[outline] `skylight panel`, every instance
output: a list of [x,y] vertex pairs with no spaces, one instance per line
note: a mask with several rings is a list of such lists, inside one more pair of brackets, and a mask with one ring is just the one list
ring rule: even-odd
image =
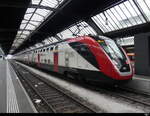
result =
[[61,39],[72,38],[73,37],[72,33],[73,34],[69,29],[67,29],[63,31],[58,34],[58,35]]
[[[107,19],[106,21],[107,17],[105,17],[103,13],[100,13],[100,15],[98,15],[98,19],[100,19],[100,20],[105,27],[108,28],[106,29],[112,31],[114,29],[111,25],[110,27],[110,24],[108,24],[108,20]],[[107,26],[105,26],[105,25],[106,25]]]
[[[85,22],[82,22],[80,23],[83,28],[83,31],[86,31],[85,35],[86,33],[86,35],[91,34],[96,35],[97,34],[94,29]],[[82,31],[81,30],[81,32],[82,32]]]
[[[124,15],[125,16],[124,20],[121,21],[125,22],[128,26],[132,26],[133,25],[130,19],[131,15],[128,11],[124,5],[125,4],[120,4],[119,6],[121,10],[121,11]],[[120,13],[120,12],[119,11],[119,13]]]
[[94,29],[85,22],[84,21],[79,23],[78,23],[61,32],[56,35],[58,36],[62,39],[71,38],[78,36],[82,36],[90,34],[92,35],[96,35],[97,34]]
[[[104,33],[113,31],[118,30],[124,28],[130,27],[132,26],[141,24],[146,22],[146,21],[143,16],[139,10],[139,9],[132,0],[128,0],[124,2],[109,9],[92,17],[92,19],[97,25]],[[150,1],[148,0],[134,0],[138,2],[145,13],[148,18],[149,16],[149,22],[150,20]]]
[[[31,30],[33,31],[46,19],[53,11],[45,9],[44,8],[40,9],[40,6],[46,6],[52,8],[56,8],[65,0],[58,0],[60,1],[56,0],[32,0],[30,6],[31,7],[33,6],[31,5],[37,5],[37,8],[28,8],[26,11],[25,16],[24,14],[24,19],[23,19],[19,29],[22,30],[24,30],[22,31],[24,32],[21,32],[17,33],[16,38],[15,38],[17,41],[18,34],[24,35],[24,33],[26,33],[26,35],[28,35],[25,39],[29,36],[29,34],[33,33],[31,32],[25,32],[24,31],[25,30]],[[39,4],[39,9],[38,7]],[[13,41],[15,42],[15,40]]]
[[31,20],[42,21],[44,20],[44,16],[39,16],[41,15],[34,14]]
[[28,23],[28,20],[22,20],[22,24]]
[[24,29],[26,25],[27,24],[21,24],[20,27],[20,29]]
[[20,38],[26,38],[26,35],[20,35]]
[[56,7],[58,2],[56,1],[58,0],[43,0],[41,4],[41,5],[48,6],[54,8]]
[[29,20],[31,18],[32,14],[25,14],[24,19]]
[[51,43],[58,42],[58,41],[55,37],[51,36],[53,37],[48,37],[47,40]]
[[142,10],[148,19],[149,22],[150,20],[150,1],[148,0],[136,0],[139,6]]
[[38,5],[39,4],[41,0],[32,0],[32,4],[34,4]]
[[120,22],[121,18],[118,14],[114,9],[114,8],[111,9],[107,11],[110,12],[110,17],[112,17],[117,25],[119,29],[124,27],[122,26],[125,25]]
[[19,39],[18,38],[17,43],[22,43],[23,41],[23,39]]
[[34,30],[35,28],[36,27],[30,24],[29,23],[26,27],[26,29],[30,30]]
[[141,22],[144,23],[146,22],[142,16],[142,15],[134,3],[133,0],[129,0],[130,3],[132,7],[136,13],[136,15],[140,18],[138,19],[137,17],[138,22],[141,23]]
[[112,13],[108,10],[104,12],[106,16],[108,21],[105,22],[109,24],[107,24],[112,30],[116,29],[115,30],[119,29],[119,28],[117,24],[114,19],[113,20]]
[[32,24],[36,26],[38,26],[41,22],[30,21],[30,24]]
[[48,15],[49,11],[44,9],[37,9],[36,12],[37,13],[41,15],[46,16]]
[[19,31],[18,30],[17,35],[21,34],[22,31]]
[[30,34],[30,31],[23,31],[22,35],[23,34],[28,35]]
[[28,8],[26,12],[26,14],[33,13],[35,10],[35,8]]
[[93,20],[97,25],[103,32],[107,32],[108,31],[106,27],[106,26],[103,25],[101,19],[98,18],[98,16],[94,16],[96,17],[92,18]]
[[53,43],[58,41],[56,38],[52,36],[53,37],[50,37],[46,38],[43,42],[45,45]]

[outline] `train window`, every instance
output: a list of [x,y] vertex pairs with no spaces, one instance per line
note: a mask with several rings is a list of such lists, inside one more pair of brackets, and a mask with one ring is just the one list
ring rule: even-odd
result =
[[50,51],[53,51],[53,47],[51,47]]
[[47,62],[46,58],[45,60],[44,60],[46,64]]
[[45,52],[45,49],[43,49],[43,52]]
[[47,51],[49,51],[49,48],[47,48]]

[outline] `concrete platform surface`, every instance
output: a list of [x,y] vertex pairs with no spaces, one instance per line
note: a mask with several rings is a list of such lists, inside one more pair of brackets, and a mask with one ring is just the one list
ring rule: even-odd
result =
[[7,60],[1,60],[0,63],[0,113],[33,113],[37,112],[31,101],[28,96],[20,82],[17,76]]
[[134,75],[133,80],[128,83],[125,85],[123,86],[125,86],[132,89],[144,92],[150,94],[150,77],[146,76],[138,75]]

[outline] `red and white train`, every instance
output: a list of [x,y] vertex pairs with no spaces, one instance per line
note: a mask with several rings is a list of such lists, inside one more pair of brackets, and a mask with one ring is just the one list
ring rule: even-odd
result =
[[14,58],[18,60],[28,64],[37,66],[37,67],[51,71],[57,72],[63,74],[70,74],[75,75],[78,79],[82,79],[90,81],[105,82],[112,82],[110,83],[131,80],[133,75],[133,69],[130,63],[130,61],[128,57],[122,48],[119,46],[112,40],[106,37],[102,36],[80,36],[82,37],[71,38],[67,39],[48,45],[18,54]]

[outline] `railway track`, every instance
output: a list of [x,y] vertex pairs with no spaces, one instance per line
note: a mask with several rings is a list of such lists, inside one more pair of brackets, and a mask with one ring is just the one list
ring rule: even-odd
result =
[[123,100],[127,100],[129,102],[134,105],[134,104],[137,105],[142,105],[142,107],[145,106],[143,107],[148,107],[149,110],[150,108],[150,94],[146,93],[144,93],[141,91],[134,90],[130,88],[125,87],[121,86],[115,87],[110,86],[112,87],[107,86],[95,85],[95,82],[93,86],[93,84],[85,83],[80,83],[75,80],[75,81],[71,79],[67,79],[69,78],[65,79],[65,80],[70,81],[70,82],[86,88],[91,89],[97,91],[101,92],[99,93],[104,93],[105,95],[109,95],[114,97],[118,99],[118,97],[121,98],[123,98]]
[[23,67],[15,63],[12,63],[11,61],[12,66],[14,67],[17,74],[19,78],[23,84],[27,91],[28,90],[30,94],[30,98],[31,96],[34,102],[35,99],[34,105],[36,101],[36,103],[37,107],[36,107],[39,112],[43,112],[58,113],[97,113],[86,104],[85,105],[83,101],[83,103],[79,100],[74,97],[63,91],[55,85],[46,81],[35,74],[31,72]]
[[145,106],[146,106],[150,107],[150,94],[141,92],[139,91],[134,90],[130,88],[118,87],[117,89],[119,90],[116,90],[118,96],[125,98],[137,103],[142,104]]
[[111,96],[123,98],[127,100],[131,101],[132,104],[135,104],[144,105],[144,107],[149,107],[150,109],[150,94],[148,93],[143,92],[141,91],[133,90],[133,89],[121,86],[114,87],[110,86],[111,87],[107,86],[102,85],[104,86],[98,85],[99,86],[91,85],[93,86],[89,85],[84,85],[87,87],[93,90],[100,91],[102,93],[104,93]]

